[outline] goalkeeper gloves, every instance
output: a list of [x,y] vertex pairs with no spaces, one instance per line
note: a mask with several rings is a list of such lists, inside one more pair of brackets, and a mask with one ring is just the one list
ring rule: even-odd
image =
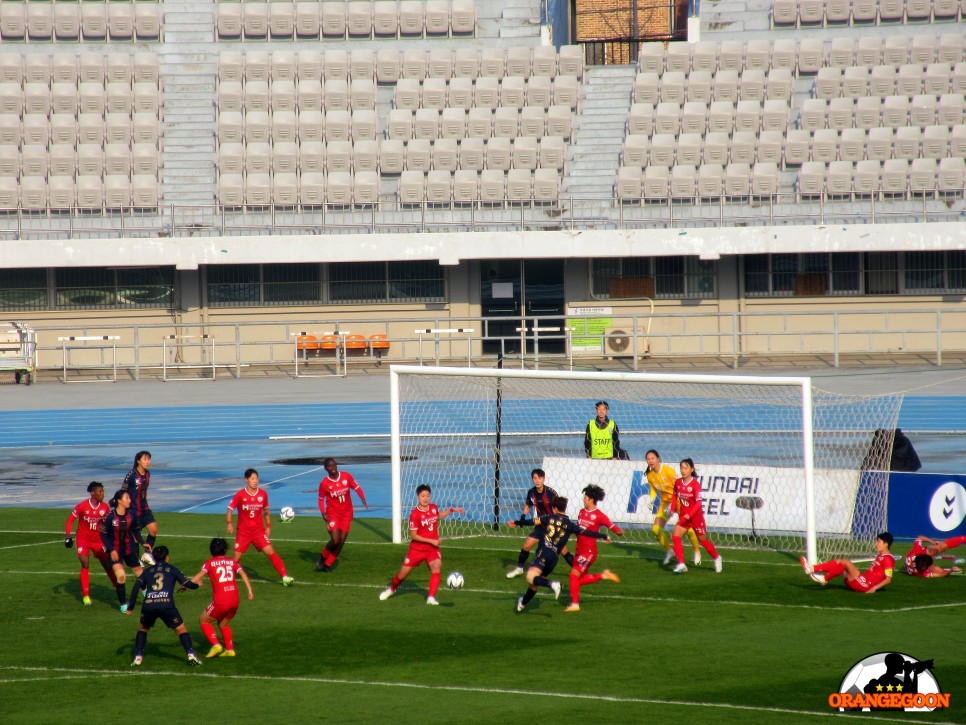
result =
[[64,541],[65,548],[69,549],[73,547],[73,540],[71,536],[67,536]]

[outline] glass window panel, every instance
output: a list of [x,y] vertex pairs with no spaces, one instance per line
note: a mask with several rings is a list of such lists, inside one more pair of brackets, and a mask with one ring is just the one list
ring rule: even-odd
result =
[[763,254],[756,254],[752,255],[747,255],[743,258],[745,290],[746,294],[751,295],[764,295],[770,292],[769,255]]
[[656,293],[658,297],[678,297],[683,296],[685,290],[684,279],[684,257],[659,257],[654,260]]
[[329,265],[329,300],[333,302],[374,302],[385,301],[387,297],[386,288],[386,264],[382,262],[374,263],[338,263]]
[[46,269],[0,269],[0,309],[5,310],[32,309],[45,309],[48,305],[47,274]]
[[259,265],[215,265],[207,268],[208,293],[208,303],[217,306],[233,306],[257,304],[260,298]]
[[123,268],[116,270],[118,304],[122,306],[142,306],[146,307],[169,306],[173,299],[174,271],[172,267],[133,268]]
[[865,266],[865,294],[898,294],[898,254],[891,252],[870,252],[864,254]]
[[905,252],[904,257],[904,290],[909,291],[919,291],[940,290],[945,289],[943,267],[944,256],[943,252]]
[[831,257],[832,275],[832,291],[836,293],[852,292],[857,294],[860,290],[860,258],[858,253],[833,253]]
[[321,301],[321,268],[319,264],[268,264],[263,266],[264,300],[266,304],[283,304],[312,303]]
[[714,286],[716,270],[716,265],[714,261],[690,257],[686,258],[687,270],[686,284],[688,296],[709,297],[714,296],[715,290]]
[[99,308],[112,307],[116,304],[115,285],[115,275],[113,270],[101,268],[62,268],[55,270],[56,301],[57,307],[80,308]]
[[947,257],[948,280],[947,282],[949,290],[961,291],[966,289],[966,251],[950,251],[946,253]]
[[829,255],[826,253],[803,253],[801,261],[801,271],[805,274],[811,274],[825,272],[829,272]]
[[431,302],[444,301],[445,297],[443,268],[435,261],[418,261],[416,262],[392,262],[388,263],[389,287],[389,301],[414,301]]

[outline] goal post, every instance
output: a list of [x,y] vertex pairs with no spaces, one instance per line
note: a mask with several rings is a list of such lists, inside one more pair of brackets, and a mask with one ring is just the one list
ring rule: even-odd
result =
[[[605,488],[606,497],[599,507],[627,531],[625,541],[655,544],[652,528],[660,498],[647,482],[645,452],[654,448],[677,472],[681,458],[692,457],[702,486],[706,518],[713,540],[724,545],[804,552],[810,560],[866,552],[877,533],[886,528],[887,471],[892,437],[880,433],[896,427],[902,395],[850,396],[815,389],[808,377],[507,370],[405,366],[391,366],[391,425],[393,541],[407,539],[408,512],[415,503],[415,486],[428,482],[439,507],[460,506],[468,512],[440,523],[442,536],[519,536],[504,525],[520,516],[532,469],[544,468],[548,485],[571,500],[569,514],[575,517],[582,503],[582,488],[593,482]],[[583,450],[584,433],[599,399],[607,400],[629,460],[590,460]]]

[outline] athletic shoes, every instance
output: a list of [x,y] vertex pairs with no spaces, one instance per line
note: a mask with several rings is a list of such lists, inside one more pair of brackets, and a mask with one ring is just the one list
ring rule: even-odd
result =
[[800,563],[804,571],[808,576],[812,577],[814,572],[812,565],[811,566],[804,555],[800,559]]
[[382,601],[386,600],[395,594],[395,591],[391,587],[386,589],[380,593],[379,598]]
[[564,609],[565,612],[575,612],[580,611],[580,605],[576,603],[573,603]]
[[516,611],[519,612],[523,612],[525,606],[523,601],[523,597],[519,597],[516,602]]
[[316,565],[316,571],[327,573],[331,573],[331,567],[320,557]]
[[122,614],[126,614],[128,610],[128,606],[126,603],[120,605],[119,609]]
[[674,556],[674,553],[672,549],[668,549],[666,552],[661,565],[667,566],[671,562]]
[[435,606],[439,606],[439,602],[432,596],[428,596],[426,602],[427,605]]
[[687,572],[688,570],[687,566],[683,562],[679,562],[673,569],[673,573],[678,574],[682,574]]
[[189,652],[187,655],[188,666],[199,666],[203,663],[201,661],[194,652]]
[[142,563],[146,566],[154,566],[156,562],[151,553],[146,550],[142,555],[140,559]]
[[823,574],[813,572],[809,575],[812,580],[821,585],[824,586],[827,584],[827,581]]
[[556,581],[550,581],[550,587],[554,594],[554,599],[559,599],[561,591],[561,586],[560,582]]
[[220,655],[224,650],[223,646],[220,644],[214,644],[205,657],[209,659],[216,657]]
[[141,655],[136,655],[133,660],[131,664],[131,666],[139,666],[142,664],[143,660],[143,656]]
[[524,574],[524,569],[520,567],[516,567],[508,573],[507,572],[506,578],[511,579],[515,578]]
[[701,552],[699,549],[695,549],[693,555],[693,560],[694,566],[700,566],[702,558],[701,556]]
[[294,577],[288,576],[282,576],[282,585],[286,587],[292,585],[295,581]]
[[620,578],[615,574],[609,570],[604,570],[601,575],[604,580],[611,581],[616,583],[620,583]]
[[723,566],[722,558],[719,556],[713,559],[714,569],[715,573],[721,573]]
[[236,655],[235,650],[231,649],[233,650],[226,650],[221,653],[220,657],[235,657]]
[[92,606],[92,601],[90,597],[88,596],[84,596],[82,600],[85,607],[86,606]]

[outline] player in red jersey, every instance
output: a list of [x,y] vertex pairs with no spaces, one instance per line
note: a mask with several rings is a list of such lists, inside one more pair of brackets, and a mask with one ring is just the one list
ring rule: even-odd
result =
[[[200,628],[212,647],[205,658],[212,658],[217,656],[234,657],[233,634],[229,624],[235,615],[239,604],[239,594],[235,575],[240,575],[248,590],[248,599],[253,600],[253,592],[247,574],[235,560],[227,556],[228,546],[224,539],[216,538],[211,540],[209,550],[212,557],[204,563],[201,570],[191,579],[197,585],[207,576],[211,582],[213,591],[213,600],[199,618]],[[224,638],[224,647],[220,644],[214,628],[216,622]]]
[[259,488],[259,477],[256,469],[250,468],[244,472],[246,486],[236,493],[228,505],[226,530],[229,535],[233,534],[232,512],[237,510],[239,515],[238,522],[238,530],[234,546],[234,560],[239,563],[242,556],[252,544],[269,558],[272,565],[282,578],[282,584],[289,587],[295,579],[287,574],[284,563],[275,551],[270,541],[271,523],[268,496],[267,492]]
[[911,550],[905,557],[904,561],[907,575],[925,578],[939,578],[962,572],[961,567],[953,565],[948,570],[934,562],[942,553],[961,544],[966,541],[966,536],[954,537],[941,542],[925,536],[919,536],[915,541]]
[[[608,569],[599,574],[589,574],[588,570],[596,560],[598,555],[598,546],[596,538],[580,534],[577,538],[575,558],[570,575],[570,587],[571,605],[564,610],[570,612],[580,611],[579,598],[581,586],[595,583],[604,580],[619,582],[619,577]],[[591,532],[599,532],[601,528],[607,528],[618,536],[623,536],[623,530],[611,521],[608,516],[597,508],[597,504],[605,498],[604,490],[599,486],[592,484],[583,489],[583,509],[578,513],[577,524],[581,529]]]
[[[533,485],[528,491],[524,500],[523,509],[521,520],[526,519],[533,509],[532,518],[537,519],[542,516],[552,514],[552,502],[559,494],[552,488],[545,485],[546,475],[544,469],[536,468],[531,471],[531,478]],[[535,528],[527,537],[518,555],[517,566],[505,576],[509,579],[525,574],[525,566],[530,552],[539,544],[543,537],[543,532]],[[561,553],[572,567],[575,558],[565,551]]]
[[722,572],[722,560],[715,547],[708,537],[700,495],[702,485],[695,477],[694,464],[692,458],[685,458],[679,463],[681,477],[675,480],[673,497],[670,513],[678,513],[679,518],[672,535],[673,548],[678,561],[673,573],[684,573],[688,571],[684,559],[682,539],[689,529],[693,529],[700,543],[712,557],[715,572]]
[[77,556],[81,566],[80,579],[84,606],[91,606],[89,561],[91,553],[99,561],[116,589],[118,585],[108,554],[104,549],[100,534],[100,525],[110,512],[110,508],[104,501],[104,490],[102,482],[91,481],[86,488],[90,498],[78,504],[73,510],[66,521],[66,529],[65,548],[71,548],[74,544],[71,534],[74,522],[80,520],[77,531]]
[[890,583],[894,572],[895,560],[890,551],[894,539],[890,532],[883,532],[877,535],[875,543],[876,557],[869,569],[861,573],[852,561],[839,559],[810,566],[805,556],[801,557],[800,562],[806,573],[815,581],[823,585],[843,573],[847,587],[857,592],[871,594]]
[[348,536],[353,518],[353,507],[350,491],[356,492],[365,508],[369,509],[364,492],[351,474],[339,471],[337,461],[331,457],[325,459],[323,464],[328,474],[319,483],[319,508],[327,527],[330,539],[323,549],[316,566],[316,571],[329,572],[340,554]]
[[380,600],[386,600],[395,593],[400,583],[405,580],[413,569],[425,561],[431,573],[426,604],[431,605],[438,605],[435,595],[439,586],[441,574],[441,558],[438,522],[454,513],[465,513],[464,508],[452,507],[442,512],[431,501],[431,487],[422,483],[416,490],[418,504],[410,514],[409,523],[411,542],[402,566],[399,571],[393,578],[390,586],[379,595]]

